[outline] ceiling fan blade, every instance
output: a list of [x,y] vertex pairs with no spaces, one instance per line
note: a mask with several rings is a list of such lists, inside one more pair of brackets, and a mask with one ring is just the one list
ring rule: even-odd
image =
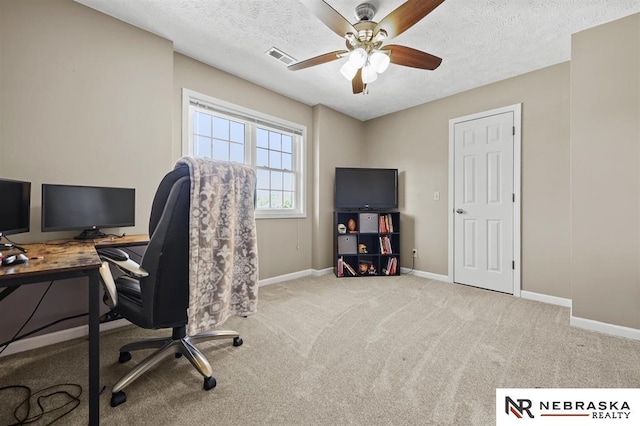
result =
[[345,50],[338,50],[340,51],[335,51],[321,55],[302,61],[289,65],[287,69],[294,71],[318,65],[329,62],[340,58],[338,55],[344,54],[349,52]]
[[376,35],[380,30],[384,30],[389,38],[395,37],[402,33],[422,19],[443,2],[445,0],[408,0],[385,17],[377,24],[373,31]]
[[363,92],[366,86],[363,82],[362,79],[362,69],[360,68],[352,80],[352,86],[353,92],[354,94],[358,94]]
[[385,45],[382,49],[391,51],[390,58],[390,62],[398,65],[429,70],[435,70],[441,63],[443,59],[425,52],[404,46],[398,45]]
[[345,19],[342,15],[325,2],[321,0],[300,0],[304,5],[326,25],[333,31],[341,37],[344,37],[346,33],[350,32],[357,35],[357,31],[349,21]]

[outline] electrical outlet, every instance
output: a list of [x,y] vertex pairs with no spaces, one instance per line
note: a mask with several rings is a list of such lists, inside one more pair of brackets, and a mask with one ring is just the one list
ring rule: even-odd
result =
[[415,247],[412,251],[412,254],[413,258],[417,258],[418,256],[418,252],[416,248]]

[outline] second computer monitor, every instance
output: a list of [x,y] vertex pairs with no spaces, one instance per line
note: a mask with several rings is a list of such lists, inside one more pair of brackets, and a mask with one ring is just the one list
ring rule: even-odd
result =
[[49,184],[42,184],[42,232],[73,230],[84,230],[81,234],[74,238],[83,239],[99,238],[105,236],[99,228],[111,228],[131,226],[135,226],[135,188],[125,188]]

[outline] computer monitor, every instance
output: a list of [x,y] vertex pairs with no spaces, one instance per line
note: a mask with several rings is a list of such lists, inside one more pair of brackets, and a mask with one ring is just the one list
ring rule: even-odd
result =
[[27,182],[0,178],[0,235],[8,235],[29,232],[30,228],[30,205],[31,183]]
[[87,239],[100,238],[105,236],[99,228],[109,228],[135,226],[135,188],[127,188],[48,184],[42,184],[42,232],[74,230],[84,230],[75,239]]

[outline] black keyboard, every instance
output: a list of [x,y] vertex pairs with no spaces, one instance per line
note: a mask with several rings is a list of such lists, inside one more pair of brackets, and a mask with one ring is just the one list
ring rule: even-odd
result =
[[112,259],[116,261],[125,261],[129,259],[129,256],[123,251],[117,248],[98,248],[97,251],[98,255],[102,257],[103,256]]

